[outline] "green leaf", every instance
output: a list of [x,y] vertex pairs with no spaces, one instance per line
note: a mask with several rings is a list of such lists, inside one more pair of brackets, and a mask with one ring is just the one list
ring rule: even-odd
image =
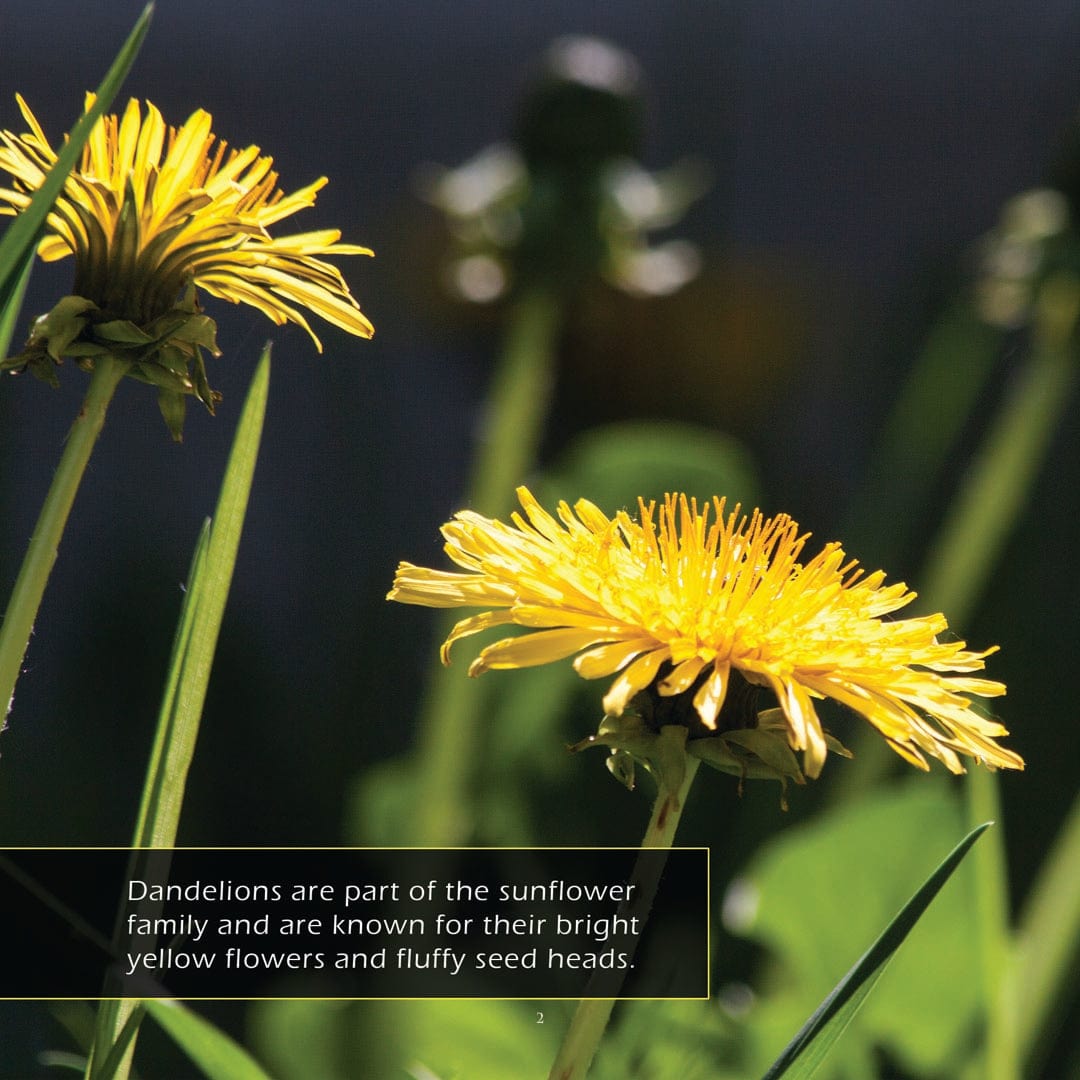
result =
[[[417,1064],[443,1080],[516,1080],[543,1079],[555,1054],[561,1027],[549,1010],[552,1003],[540,1002],[535,1006],[506,1001],[473,1001],[442,1000],[399,1004],[390,1014],[395,1017],[395,1040],[401,1048],[402,1065],[411,1069],[411,1075],[425,1075]],[[546,1022],[538,1023],[537,1011]]]
[[763,1080],[807,1080],[814,1075],[835,1041],[841,1036],[882,974],[886,965],[973,844],[991,823],[985,823],[972,831],[952,850],[860,959],[811,1016],[767,1072]]
[[609,1026],[588,1074],[588,1080],[625,1080],[630,1077],[658,1080],[748,1080],[749,1074],[739,1064],[738,1033],[736,1025],[714,1001],[623,1000]]
[[45,227],[45,221],[69,174],[79,159],[84,145],[94,125],[109,107],[132,65],[148,29],[153,7],[150,3],[144,10],[97,90],[95,102],[73,127],[65,143],[59,150],[56,161],[27,208],[15,217],[0,240],[0,311],[8,318],[9,305],[18,303],[21,282]]
[[209,1080],[270,1080],[269,1076],[246,1050],[207,1021],[178,1002],[166,1000],[152,1000],[144,1003],[145,1009],[202,1071]]
[[[278,1080],[306,1080],[311,1076],[322,1080],[347,1080],[356,1075],[344,1062],[345,1047],[352,1044],[361,1022],[351,1002],[339,1000],[285,999],[252,1001],[247,1013],[246,1028],[250,1044],[257,1049]],[[390,1067],[389,1061],[366,1062],[369,1075],[385,1075]],[[364,1016],[370,1014],[364,1002]]]

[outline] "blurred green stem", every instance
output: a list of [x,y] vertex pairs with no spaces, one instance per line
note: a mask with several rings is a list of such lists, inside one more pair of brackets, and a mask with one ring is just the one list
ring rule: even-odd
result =
[[1021,1080],[1015,1001],[1015,987],[1009,975],[1011,935],[1007,860],[998,782],[995,774],[981,767],[969,769],[965,782],[965,789],[968,824],[994,821],[998,826],[990,830],[984,850],[973,852],[976,927],[982,983],[985,1030],[983,1046],[985,1080]]
[[925,572],[921,578],[922,589],[934,608],[946,611],[951,622],[964,626],[992,571],[1011,530],[1020,515],[1069,399],[1075,376],[1076,361],[1071,343],[1042,332],[1036,336],[1028,362],[1012,387],[928,555]]
[[860,498],[853,503],[851,514],[840,532],[853,553],[872,551],[876,566],[896,566],[925,518],[926,498],[959,440],[964,425],[992,373],[1000,353],[1002,332],[983,321],[967,300],[954,302],[934,323],[882,429]]
[[[593,998],[580,1001],[549,1074],[549,1080],[580,1080],[586,1075],[605,1032],[615,1001],[609,998]],[[641,846],[645,849],[671,849],[688,794],[701,760],[687,755],[685,775],[678,791],[674,793],[662,786],[658,792],[650,820]]]
[[[1080,928],[1080,807],[1078,795],[1032,889],[1017,932],[1012,960],[1012,973],[1016,983],[1017,1037],[1022,1053],[1030,1054],[1040,1048],[1039,1036],[1055,1010],[1066,1004],[1060,989],[1074,977]],[[1036,1062],[1030,1061],[1031,1075],[1037,1074]]]
[[63,532],[90,455],[103,426],[108,405],[128,365],[109,356],[97,357],[84,402],[68,434],[60,462],[48,491],[13,589],[0,629],[0,701],[5,707],[5,714],[10,711],[15,686]]
[[[1080,301],[1080,282],[1062,273],[1043,282],[1034,307],[1029,357],[1009,388],[939,532],[930,547],[922,576],[920,609],[946,612],[952,626],[964,626],[990,577],[1044,461],[1052,437],[1068,404],[1076,375],[1075,332]],[[1003,828],[997,828],[973,855],[977,886],[977,919],[983,970],[987,1037],[983,1075],[991,1080],[1016,1080],[1020,1075],[1022,1030],[1018,1021],[1017,966],[1009,962],[1010,933],[1007,871]],[[848,799],[882,781],[894,760],[881,740],[863,741],[857,751],[859,766],[837,794]],[[979,767],[970,770],[965,782],[969,824],[1001,819],[996,776]],[[1030,1029],[1036,1022],[1030,1017],[1024,1022]]]
[[[510,312],[503,352],[495,373],[484,413],[473,475],[468,487],[467,505],[488,516],[506,513],[513,490],[523,481],[533,464],[549,406],[554,378],[555,345],[561,322],[561,302],[553,291],[537,286],[519,299]],[[477,682],[465,678],[460,670],[448,670],[436,661],[421,712],[417,770],[420,795],[412,825],[414,842],[434,846],[451,846],[461,843],[472,830],[470,780],[483,712]],[[449,620],[442,626],[443,636],[450,632]]]
[[554,380],[556,339],[561,325],[561,303],[553,291],[537,286],[520,298],[510,312],[502,357],[495,372],[483,416],[477,456],[467,495],[469,507],[490,516],[504,513],[512,502],[511,494],[532,468],[548,411]]
[[[1075,375],[1074,334],[1080,302],[1080,282],[1060,276],[1047,281],[1040,290],[1034,318],[1030,358],[1004,402],[931,550],[923,579],[925,593],[936,608],[947,612],[952,623],[964,626],[1021,511],[1070,396]],[[1004,828],[998,827],[973,855],[977,883],[976,904],[986,1011],[985,1076],[990,1080],[1017,1080],[1021,1074],[1015,971],[1009,963],[1010,933],[1007,867]],[[969,824],[1001,819],[996,775],[977,767],[965,777]]]
[[[1070,279],[1048,281],[1041,291],[1027,364],[1017,373],[942,526],[928,551],[920,581],[920,609],[946,612],[952,626],[963,626],[978,600],[1041,467],[1052,436],[1069,401],[1077,367],[1071,338],[1077,285]],[[854,745],[857,765],[835,786],[838,798],[853,798],[879,784],[897,759],[882,740],[870,731]],[[928,382],[938,369],[936,365],[925,370]],[[916,439],[914,419],[907,437]],[[980,854],[993,843],[980,844]]]

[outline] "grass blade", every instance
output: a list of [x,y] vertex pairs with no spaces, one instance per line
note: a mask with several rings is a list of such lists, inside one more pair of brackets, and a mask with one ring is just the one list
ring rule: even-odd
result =
[[186,779],[193,753],[216,645],[232,575],[257,457],[268,393],[270,345],[266,346],[260,358],[238,426],[212,524],[204,525],[192,564],[192,572],[179,622],[159,720],[159,727],[133,840],[133,847],[173,847]]
[[69,174],[81,155],[82,149],[94,125],[110,106],[132,65],[148,29],[153,7],[150,3],[144,10],[97,90],[95,102],[73,127],[65,143],[59,150],[56,161],[27,208],[16,216],[0,240],[0,310],[8,317],[9,305],[16,302],[22,277],[29,264],[45,226],[45,221]]
[[[159,718],[132,843],[134,849],[174,847],[187,777],[193,757],[213,659],[233,572],[258,452],[268,395],[270,344],[262,352],[237,428],[214,517],[204,524],[195,547],[187,588],[178,623]],[[131,1001],[107,1000],[101,1003],[89,1076],[96,1080],[100,1075],[93,1060],[125,1030],[134,1007]],[[137,850],[132,853],[129,875],[139,877],[146,855]],[[129,1056],[115,1076],[122,1080],[128,1075]]]
[[207,1021],[178,1002],[167,1000],[152,1000],[144,1003],[145,1009],[172,1038],[210,1080],[272,1080],[269,1076],[247,1051]]
[[95,1080],[113,1080],[121,1070],[125,1059],[132,1048],[145,1010],[141,1004],[130,1010],[116,1039],[99,1069],[95,1068],[94,1072]]
[[972,831],[955,847],[908,902],[870,948],[826,998],[769,1069],[762,1080],[810,1080],[835,1041],[840,1037],[883,972],[886,965],[935,896],[957,867],[970,848],[990,823],[985,823]]
[[10,293],[7,303],[0,307],[0,358],[7,357],[19,315],[26,287],[29,280],[33,257],[33,249],[27,252],[20,272],[15,281],[14,289]]

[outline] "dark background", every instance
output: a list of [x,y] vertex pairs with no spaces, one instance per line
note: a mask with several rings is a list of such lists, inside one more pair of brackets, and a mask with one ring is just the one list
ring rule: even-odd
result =
[[[272,153],[287,191],[326,173],[332,181],[295,229],[336,226],[377,254],[342,266],[377,335],[365,343],[321,324],[322,357],[299,328],[276,329],[258,313],[210,300],[224,354],[209,370],[224,399],[214,419],[191,407],[182,446],[170,442],[149,387],[122,385],[72,515],[0,747],[0,818],[7,844],[124,844],[129,837],[187,563],[203,516],[210,514],[247,381],[264,340],[275,341],[268,423],[179,839],[215,845],[341,843],[349,782],[409,744],[432,625],[426,614],[382,602],[399,558],[441,566],[436,529],[460,504],[479,406],[498,342],[492,318],[440,297],[441,223],[414,193],[418,168],[430,161],[454,166],[508,133],[532,64],[558,34],[598,33],[636,55],[647,77],[647,167],[658,168],[689,154],[710,163],[715,182],[674,233],[695,240],[706,259],[702,277],[677,297],[655,302],[602,294],[595,325],[578,322],[563,344],[557,397],[542,456],[553,460],[575,432],[599,421],[638,416],[699,420],[746,441],[760,466],[765,512],[788,511],[821,541],[836,536],[858,490],[875,434],[932,321],[967,282],[968,254],[1010,196],[1042,183],[1061,158],[1080,102],[1080,11],[1074,3],[704,3],[490,3],[163,0],[121,97],[149,98],[174,122],[205,106],[219,136]],[[1016,897],[1022,895],[1075,791],[1080,736],[1070,678],[1078,640],[1076,428],[1065,423],[972,625],[956,628],[975,645],[1002,644],[991,673],[1011,687],[1003,710],[1029,771],[1002,779]],[[13,95],[22,92],[54,142],[69,127],[139,12],[140,3],[44,1],[0,7],[0,125],[22,131]],[[58,393],[27,377],[0,382],[0,585],[12,581],[86,378],[69,364]],[[768,814],[731,852],[731,860],[782,822],[772,794],[723,801],[730,815]],[[39,314],[70,287],[70,264],[36,268],[24,314]],[[642,814],[620,815],[605,843],[635,842]],[[921,552],[914,548],[888,571],[916,586]],[[915,534],[929,536],[941,506],[927,505]],[[698,822],[683,842],[714,843],[707,822]],[[852,554],[875,566],[874,539]],[[548,842],[575,842],[572,828]]]

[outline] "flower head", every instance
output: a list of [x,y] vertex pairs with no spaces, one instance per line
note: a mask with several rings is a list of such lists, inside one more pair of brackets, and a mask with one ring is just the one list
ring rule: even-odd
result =
[[621,511],[610,519],[588,500],[558,504],[558,520],[545,511],[527,489],[519,488],[521,512],[508,524],[464,510],[443,528],[446,552],[465,573],[432,570],[401,562],[388,599],[434,607],[479,607],[489,609],[458,622],[443,646],[444,663],[455,641],[489,628],[514,624],[529,632],[488,644],[473,662],[468,673],[538,665],[574,656],[573,667],[583,678],[615,677],[602,701],[607,717],[620,717],[638,694],[647,694],[648,712],[691,727],[690,740],[725,730],[725,704],[740,706],[733,726],[745,729],[745,686],[767,688],[780,707],[760,714],[761,734],[781,728],[789,748],[802,752],[805,774],[817,776],[834,741],[825,735],[814,701],[831,698],[867,718],[903,758],[926,770],[925,753],[941,760],[952,772],[963,772],[958,755],[967,754],[989,767],[1023,768],[1022,758],[993,741],[1007,730],[973,711],[969,695],[987,698],[1005,694],[1004,684],[972,676],[995,649],[969,652],[962,641],[941,641],[948,624],[941,614],[903,619],[886,618],[916,598],[902,582],[886,585],[883,571],[864,574],[835,542],[801,562],[807,538],[787,514],[770,518],[728,509],[722,498],[702,507],[684,495],[669,495],[661,505],[640,501],[638,521]]
[[[25,352],[1,365],[17,371],[27,367],[54,382],[53,364],[70,355],[85,367],[106,352],[132,360],[131,374],[157,385],[175,412],[176,397],[194,393],[212,409],[215,397],[206,383],[201,348],[217,354],[213,323],[199,311],[195,290],[257,308],[277,324],[292,322],[305,328],[321,352],[321,344],[305,317],[304,309],[353,334],[369,338],[373,331],[337,268],[320,256],[371,254],[370,249],[340,242],[340,231],[329,229],[272,238],[268,228],[313,203],[325,176],[287,196],[278,188],[272,160],[255,146],[231,150],[211,132],[211,115],[197,109],[179,129],[167,126],[156,107],[131,100],[122,116],[108,115],[100,118],[50,215],[38,252],[45,262],[75,256],[74,292],[36,324]],[[0,214],[16,215],[26,208],[58,157],[37,120],[21,96],[18,102],[29,132],[0,131],[0,168],[11,175],[11,187],[0,187]]]

